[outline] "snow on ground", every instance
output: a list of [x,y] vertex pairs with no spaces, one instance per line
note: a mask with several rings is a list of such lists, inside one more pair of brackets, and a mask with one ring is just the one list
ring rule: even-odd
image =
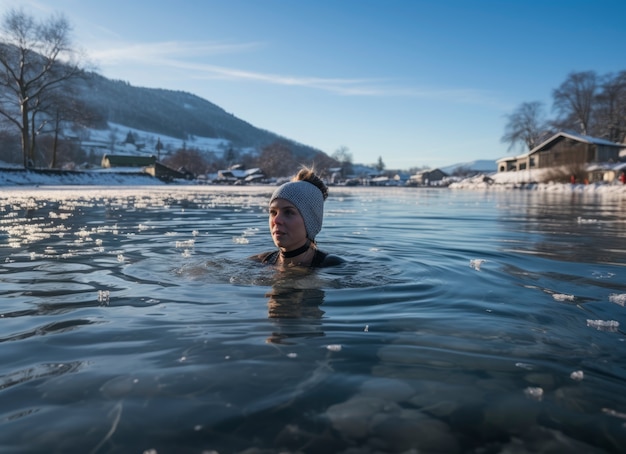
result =
[[44,185],[49,186],[72,185],[95,185],[99,186],[142,185],[162,185],[166,183],[147,174],[141,173],[135,168],[132,172],[126,171],[92,171],[72,172],[68,171],[50,172],[44,172],[19,169],[0,169],[0,187],[13,186],[37,186]]
[[178,138],[174,138],[166,135],[148,132],[141,130],[114,123],[109,123],[109,129],[103,130],[89,129],[90,140],[106,144],[110,139],[111,133],[115,134],[116,141],[123,142],[128,132],[132,132],[135,135],[137,142],[145,143],[146,148],[142,154],[150,153],[157,154],[155,148],[158,139],[160,140],[165,150],[175,150],[183,147],[184,143],[188,147],[196,148],[203,151],[211,151],[220,155],[231,146],[231,142],[225,139],[213,138],[194,136],[185,141]]
[[[12,168],[7,165],[0,168],[0,188],[14,186],[55,186],[78,185],[113,186],[152,185],[162,185],[168,184],[135,168],[129,168],[101,169],[89,171],[41,171]],[[451,183],[448,188],[458,190],[482,190],[486,191],[509,190],[531,190],[557,192],[608,193],[626,196],[626,185],[617,182],[602,184],[595,183],[589,184],[531,183],[527,182],[540,180],[540,170],[516,172],[502,172],[480,175]],[[175,181],[175,184],[195,184],[189,181]]]
[[616,180],[611,183],[574,184],[554,183],[535,183],[542,180],[542,173],[546,169],[535,169],[533,170],[491,173],[487,175],[479,175],[452,183],[448,187],[452,189],[485,190],[502,190],[519,189],[555,192],[611,193],[626,195],[626,185]]

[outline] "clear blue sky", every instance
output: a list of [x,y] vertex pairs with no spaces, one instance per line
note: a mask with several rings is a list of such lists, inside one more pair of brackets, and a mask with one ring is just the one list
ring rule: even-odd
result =
[[[419,166],[439,167],[479,159],[496,159],[521,150],[509,151],[501,141],[507,116],[523,102],[543,101],[550,113],[553,91],[573,71],[594,70],[600,74],[626,70],[626,1],[620,0],[180,0],[20,0],[19,5],[37,17],[61,12],[72,23],[74,44],[85,51],[103,76],[127,81],[133,85],[186,91],[199,95],[252,124],[329,153],[346,146],[356,163],[373,164],[381,156],[388,169],[401,169]],[[16,4],[14,0],[0,0],[1,11]]]

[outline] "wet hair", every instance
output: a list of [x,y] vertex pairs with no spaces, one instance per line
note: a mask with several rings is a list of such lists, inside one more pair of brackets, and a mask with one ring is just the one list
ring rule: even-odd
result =
[[328,196],[328,188],[319,176],[315,173],[314,169],[309,167],[303,166],[298,172],[292,179],[291,181],[305,181],[310,183],[316,186],[322,193],[323,199],[326,200]]

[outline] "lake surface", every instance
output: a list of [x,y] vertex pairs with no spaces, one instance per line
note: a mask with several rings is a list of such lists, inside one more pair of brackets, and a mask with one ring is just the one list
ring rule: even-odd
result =
[[330,269],[277,271],[246,259],[249,255],[273,249],[265,210],[273,187],[160,186],[156,187],[118,187],[3,188],[0,192],[0,232],[2,259],[0,274],[0,452],[15,453],[425,453],[620,452],[626,443],[626,197],[523,191],[487,192],[401,188],[331,187],[319,247],[347,259],[344,265]]

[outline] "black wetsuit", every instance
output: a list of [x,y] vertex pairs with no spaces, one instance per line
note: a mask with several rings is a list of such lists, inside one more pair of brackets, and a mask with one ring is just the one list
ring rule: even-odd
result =
[[[311,263],[309,266],[312,267],[323,267],[334,266],[344,262],[342,259],[336,256],[331,255],[316,249],[315,254]],[[265,264],[275,265],[280,255],[280,250],[276,250],[265,253],[259,255],[257,259],[262,263]]]

